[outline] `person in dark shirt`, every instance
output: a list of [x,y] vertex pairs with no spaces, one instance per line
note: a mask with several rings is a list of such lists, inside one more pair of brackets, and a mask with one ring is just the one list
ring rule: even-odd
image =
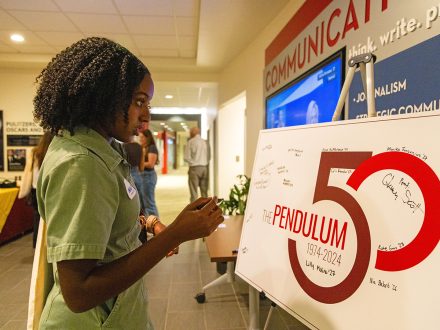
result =
[[155,190],[157,182],[157,174],[154,168],[158,163],[158,151],[153,135],[149,129],[147,129],[139,133],[140,142],[143,149],[144,160],[143,165],[143,171],[141,171],[141,175],[144,192],[144,197],[145,213],[148,213],[150,215],[160,216],[156,205],[155,196]]
[[141,205],[141,213],[145,213],[145,207],[144,189],[142,179],[140,174],[144,167],[143,164],[143,152],[142,148],[140,144],[132,140],[132,141],[123,144],[125,151],[127,155],[127,160],[130,165],[130,172],[138,192]]

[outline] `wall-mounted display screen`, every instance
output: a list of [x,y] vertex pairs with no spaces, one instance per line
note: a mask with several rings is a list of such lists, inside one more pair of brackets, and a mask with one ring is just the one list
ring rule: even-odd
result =
[[278,91],[266,98],[266,109],[265,128],[273,128],[327,122],[331,121],[335,109],[340,95],[345,73],[345,47],[317,65]]

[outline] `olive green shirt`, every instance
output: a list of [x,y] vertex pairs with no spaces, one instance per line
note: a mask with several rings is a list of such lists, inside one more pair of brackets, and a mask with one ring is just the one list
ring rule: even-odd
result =
[[141,279],[124,292],[103,304],[82,313],[74,313],[66,305],[60,289],[56,263],[62,260],[85,259],[98,259],[100,264],[105,264],[121,257],[140,246],[139,236],[140,228],[137,219],[139,212],[139,200],[121,144],[115,141],[109,142],[92,129],[78,128],[73,136],[66,132],[54,138],[49,148],[42,165],[38,181],[37,195],[40,214],[47,224],[47,260],[53,266],[54,284],[47,298],[40,321],[40,329],[152,329],[148,315],[147,295]]

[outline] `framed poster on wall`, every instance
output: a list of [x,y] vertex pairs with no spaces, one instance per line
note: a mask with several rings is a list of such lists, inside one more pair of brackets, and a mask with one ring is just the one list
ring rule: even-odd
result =
[[8,148],[9,147],[15,147],[19,146],[26,147],[30,147],[37,146],[42,136],[43,135],[7,135],[6,139]]
[[[440,35],[438,35],[375,64],[374,74],[375,90],[375,100],[377,115],[384,116],[435,111],[440,109],[440,104],[438,94],[438,87],[440,84],[440,76],[434,66],[437,65],[438,59],[437,53],[440,46]],[[349,119],[367,118],[366,99],[361,78],[358,71],[354,77],[349,92]],[[420,57],[424,61],[419,61]]]
[[8,147],[7,152],[8,171],[24,171],[25,166],[26,162],[26,149],[9,149]]

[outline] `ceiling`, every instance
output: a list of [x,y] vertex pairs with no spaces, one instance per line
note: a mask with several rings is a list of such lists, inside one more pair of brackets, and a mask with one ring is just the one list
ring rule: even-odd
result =
[[[100,36],[109,38],[123,45],[140,58],[149,68],[153,76],[157,75],[160,79],[155,79],[155,96],[152,103],[152,107],[178,107],[217,108],[217,90],[216,75],[254,39],[290,0],[93,0],[0,0],[0,67],[34,67],[41,68],[57,53],[79,39],[91,36]],[[25,41],[19,44],[12,42],[9,37],[13,33],[20,33],[25,37]],[[172,99],[165,99],[166,94],[174,95]]]

